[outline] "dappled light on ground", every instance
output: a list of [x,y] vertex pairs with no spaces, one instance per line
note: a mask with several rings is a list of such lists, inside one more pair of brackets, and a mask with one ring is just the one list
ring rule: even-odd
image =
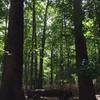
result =
[[100,100],[100,95],[96,95],[96,99],[99,100]]

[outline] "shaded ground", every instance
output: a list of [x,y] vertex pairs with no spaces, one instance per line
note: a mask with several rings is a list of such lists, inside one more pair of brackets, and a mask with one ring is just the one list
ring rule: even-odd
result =
[[[60,100],[56,97],[44,97],[43,100]],[[69,100],[78,100],[80,98],[76,97],[72,97],[74,98]],[[100,100],[100,95],[96,95],[96,99],[99,100]],[[25,99],[28,100],[34,100],[32,99]]]

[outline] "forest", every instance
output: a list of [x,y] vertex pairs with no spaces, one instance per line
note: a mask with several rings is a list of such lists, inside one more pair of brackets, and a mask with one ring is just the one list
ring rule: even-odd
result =
[[100,100],[100,41],[100,0],[0,0],[0,100]]

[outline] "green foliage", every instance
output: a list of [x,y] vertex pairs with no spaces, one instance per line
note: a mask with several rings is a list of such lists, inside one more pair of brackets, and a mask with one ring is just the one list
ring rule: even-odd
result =
[[[54,80],[52,81],[56,82],[56,80],[61,81],[59,74],[60,72],[60,62],[61,58],[60,53],[60,47],[62,43],[62,56],[64,64],[63,63],[64,74],[64,78],[63,80],[67,82],[68,81],[72,82],[74,79],[74,81],[77,80],[77,71],[75,57],[76,59],[75,50],[75,42],[73,34],[73,27],[74,29],[73,22],[73,13],[72,0],[50,0],[50,4],[49,4],[47,21],[46,36],[46,42],[44,50],[44,60],[43,64],[44,68],[44,81],[48,83],[49,83],[50,79],[51,65],[51,51],[53,48],[53,74]],[[30,72],[31,54],[32,52],[37,51],[37,56],[38,62],[37,60],[38,69],[39,71],[40,55],[41,43],[41,39],[43,34],[44,18],[46,3],[48,1],[44,0],[36,0],[36,4],[35,8],[36,12],[36,32],[37,36],[35,37],[37,40],[37,49],[33,48],[32,47],[32,11],[33,9],[32,0],[27,0],[27,2],[25,2],[24,15],[24,45],[23,58],[24,60],[23,65],[27,64],[28,71]],[[83,1],[82,8],[82,9],[84,13],[84,19],[82,23],[83,25],[84,36],[86,37],[87,47],[87,48],[89,59],[92,62],[87,66],[87,70],[88,74],[92,79],[99,75],[100,75],[99,61],[98,63],[94,63],[98,60],[99,56],[98,57],[99,52],[98,45],[100,44],[99,40],[100,41],[99,33],[100,33],[96,18],[95,6],[100,6],[98,3],[94,4],[92,0],[88,0],[90,1]],[[5,21],[6,15],[8,15],[9,4],[8,0],[0,0],[0,61],[2,61],[4,49],[4,39],[6,26],[5,25]],[[25,79],[25,74],[24,77]],[[28,77],[29,79],[29,74]]]

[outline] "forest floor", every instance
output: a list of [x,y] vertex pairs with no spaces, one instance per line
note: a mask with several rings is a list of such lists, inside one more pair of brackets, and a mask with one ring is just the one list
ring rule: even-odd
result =
[[[50,98],[51,97],[46,98],[41,100],[60,100],[58,98],[54,97]],[[27,99],[30,100],[34,100],[32,99]]]
[[[46,97],[41,100],[60,100],[56,97]],[[28,100],[34,100],[32,99],[25,99]]]
[[[43,100],[60,100],[56,97],[44,97],[46,98],[42,99]],[[96,95],[96,99],[99,100],[100,100],[100,95]],[[72,100],[78,100],[78,97],[74,97],[74,99],[69,99]],[[32,99],[25,99],[28,100],[34,100]]]

